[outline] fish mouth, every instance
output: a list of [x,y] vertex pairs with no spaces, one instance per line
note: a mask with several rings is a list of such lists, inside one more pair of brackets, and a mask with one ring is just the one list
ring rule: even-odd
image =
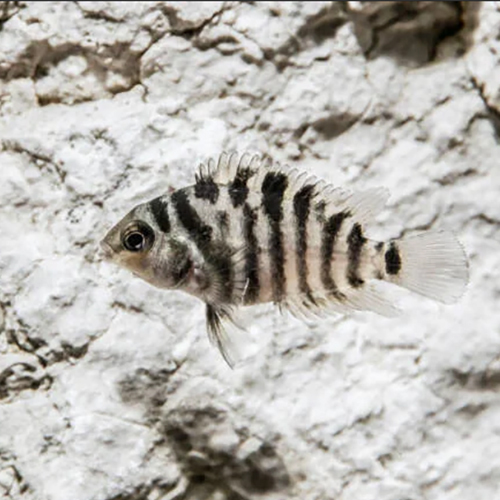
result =
[[101,255],[103,256],[104,260],[108,260],[107,261],[111,260],[114,254],[114,252],[112,248],[106,241],[102,240],[100,243],[101,251]]

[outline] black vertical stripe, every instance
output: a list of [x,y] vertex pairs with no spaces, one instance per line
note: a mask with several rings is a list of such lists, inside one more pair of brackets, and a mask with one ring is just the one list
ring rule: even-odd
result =
[[248,180],[254,175],[254,171],[247,167],[248,168],[238,168],[236,175],[232,182],[229,185],[228,190],[233,207],[236,208],[242,205],[246,201],[249,191],[247,184]]
[[245,264],[246,290],[244,299],[246,303],[254,303],[258,298],[260,289],[259,272],[259,259],[258,255],[259,251],[257,238],[255,232],[255,227],[257,220],[257,212],[251,208],[246,202],[243,208],[243,224],[245,247]]
[[157,225],[162,232],[166,233],[170,232],[170,222],[168,212],[168,204],[165,197],[159,197],[154,199],[149,203],[150,211]]
[[307,238],[307,224],[310,212],[312,198],[314,193],[314,185],[304,185],[295,195],[293,201],[293,206],[296,223],[296,245],[297,267],[299,282],[299,291],[304,294],[314,303],[309,285],[307,280],[308,276],[308,265],[306,256],[308,243]]
[[397,275],[401,268],[401,258],[398,247],[395,242],[391,242],[388,250],[386,251],[385,255],[386,273],[392,275]]
[[359,269],[362,250],[367,240],[363,235],[361,226],[359,223],[355,223],[352,228],[347,238],[348,250],[348,257],[347,278],[350,285],[356,288],[361,286],[365,282],[359,275]]
[[196,182],[194,188],[195,197],[206,200],[213,204],[217,202],[219,194],[219,188],[211,176],[196,175]]
[[204,223],[203,222],[196,211],[190,203],[186,191],[182,189],[174,192],[171,198],[179,220],[182,225],[186,230],[200,249],[206,248],[210,244],[212,235],[212,228]]
[[170,241],[170,252],[168,264],[168,268],[173,279],[176,284],[183,283],[191,269],[193,263],[190,257],[190,252],[188,246],[185,242],[176,239]]
[[203,253],[206,260],[215,272],[217,277],[218,285],[216,288],[218,292],[218,301],[228,303],[232,301],[232,297],[234,284],[234,270],[232,258],[232,249],[222,241],[219,241],[212,245],[208,248],[204,249]]
[[217,221],[220,228],[222,237],[224,238],[228,236],[229,232],[229,216],[227,212],[225,211],[218,211],[217,214]]
[[343,296],[332,277],[332,263],[334,247],[340,231],[343,221],[350,216],[350,212],[340,212],[329,217],[325,222],[322,229],[321,254],[321,272],[320,274],[323,285],[327,291],[337,299],[342,300]]
[[284,271],[285,257],[283,245],[283,235],[281,227],[283,216],[282,204],[284,193],[288,184],[288,180],[285,174],[278,172],[269,172],[265,177],[262,186],[263,201],[262,199],[264,213],[268,216],[270,230],[269,243],[271,266],[271,272],[273,288],[273,298],[275,302],[280,302],[283,298],[285,292],[286,278]]
[[211,227],[204,223],[192,205],[190,204],[188,196],[185,190],[181,189],[173,193],[171,198],[179,221],[186,230],[200,250],[211,270],[215,275],[211,277],[210,282],[216,284],[214,287],[218,294],[217,298],[220,302],[231,303],[234,285],[234,269],[232,257],[233,253],[232,249],[223,241],[212,241],[213,231]]

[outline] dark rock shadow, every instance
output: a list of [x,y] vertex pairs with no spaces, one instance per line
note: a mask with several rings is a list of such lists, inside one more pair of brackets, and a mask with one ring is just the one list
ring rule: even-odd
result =
[[[123,403],[144,406],[147,425],[155,428],[159,436],[155,449],[151,453],[165,453],[160,449],[165,448],[172,452],[186,482],[186,489],[182,496],[183,500],[202,500],[216,497],[228,500],[247,500],[261,495],[277,493],[287,497],[286,493],[292,483],[284,461],[277,450],[275,440],[265,440],[257,437],[239,415],[216,401],[216,396],[198,395],[191,391],[180,397],[187,380],[175,368],[158,371],[140,369],[120,381],[117,387]],[[153,486],[168,491],[159,484],[153,485],[138,485],[138,496],[123,496],[124,500],[142,500],[143,490],[149,492]],[[120,495],[112,500],[123,500]]]
[[[193,499],[218,491],[228,499],[247,499],[259,495],[275,492],[284,492],[290,484],[290,479],[284,463],[274,446],[270,443],[258,439],[252,436],[248,429],[238,427],[223,409],[204,404],[191,407],[179,408],[167,414],[162,421],[162,432],[173,449],[190,484],[186,498]],[[222,447],[215,444],[229,434],[234,441],[231,447]]]
[[358,9],[348,9],[349,16],[354,26],[354,31],[360,45],[367,58],[374,58],[384,55],[396,59],[399,63],[415,67],[424,65],[435,60],[439,45],[446,39],[455,38],[457,47],[453,55],[459,57],[471,47],[472,35],[478,24],[478,14],[482,2],[428,1],[405,2],[401,1],[383,1],[381,2],[367,2]]
[[359,117],[346,113],[341,114],[334,114],[317,120],[311,124],[315,131],[326,140],[331,140],[347,131],[355,124]]
[[306,39],[308,38],[312,39],[315,43],[319,44],[329,38],[334,38],[339,28],[349,20],[343,2],[333,2],[330,6],[323,8],[320,12],[306,20],[306,21],[299,29],[297,33],[298,37]]

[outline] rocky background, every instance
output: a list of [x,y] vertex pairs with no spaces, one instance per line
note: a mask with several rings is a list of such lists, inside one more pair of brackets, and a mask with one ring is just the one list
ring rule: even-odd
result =
[[[252,3],[114,2],[7,2],[0,7],[0,498],[30,500],[428,500],[492,500],[500,497],[500,171],[500,8],[497,2],[256,2]],[[303,323],[266,306],[253,309],[249,332],[258,354],[232,372],[206,338],[202,303],[181,293],[160,291],[99,259],[98,243],[104,232],[135,204],[191,182],[198,163],[224,149],[264,151],[280,162],[294,163],[334,183],[356,189],[385,185],[393,193],[388,207],[372,230],[373,237],[389,238],[428,227],[455,230],[471,256],[471,281],[467,294],[457,305],[445,307],[403,291],[388,288],[405,313],[391,320],[368,313]]]

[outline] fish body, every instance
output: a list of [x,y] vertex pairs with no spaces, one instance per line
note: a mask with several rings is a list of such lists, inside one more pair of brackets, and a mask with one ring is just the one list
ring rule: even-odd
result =
[[334,187],[303,172],[278,165],[257,155],[222,154],[218,159],[201,166],[193,184],[139,205],[129,212],[103,239],[102,246],[107,257],[157,287],[182,290],[203,300],[207,305],[207,325],[210,339],[217,345],[228,363],[232,362],[225,325],[231,322],[237,306],[273,302],[300,316],[321,315],[325,313],[369,310],[391,316],[396,310],[373,285],[376,280],[389,281],[445,303],[454,302],[461,296],[468,281],[467,259],[461,246],[452,234],[445,232],[428,232],[409,238],[387,242],[371,241],[365,234],[366,225],[382,210],[388,196],[386,189],[374,189],[359,193],[353,193]]

